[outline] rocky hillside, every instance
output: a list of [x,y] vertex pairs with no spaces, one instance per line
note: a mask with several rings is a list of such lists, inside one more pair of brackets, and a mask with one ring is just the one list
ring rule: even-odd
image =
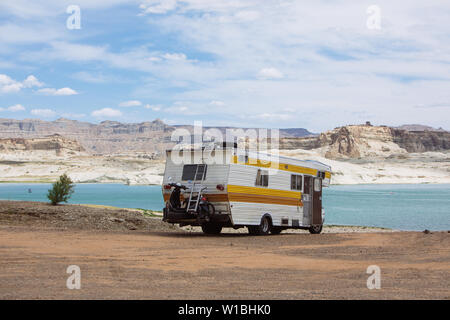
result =
[[330,159],[380,157],[386,157],[396,154],[435,151],[445,151],[450,149],[450,132],[442,131],[410,131],[384,126],[358,125],[349,125],[347,126],[339,127],[321,134],[315,137],[293,138],[282,138],[280,145],[281,149],[302,149],[309,150],[316,149],[324,156]]
[[394,128],[409,131],[445,131],[443,132],[447,131],[442,128],[439,128],[437,129],[430,126],[428,126],[417,124],[407,124]]
[[10,119],[0,119],[0,138],[26,138],[26,139],[51,135],[56,133],[68,138],[78,141],[86,150],[92,154],[107,154],[134,151],[146,151],[150,152],[163,151],[170,140],[170,133],[174,128],[165,124],[159,120],[148,122],[136,123],[130,124],[113,121],[104,121],[98,124],[83,122],[61,118],[54,121],[47,121],[31,119],[20,120]]
[[[170,126],[158,119],[150,122],[132,123],[123,123],[115,121],[106,121],[96,124],[60,118],[54,121],[47,121],[32,119],[17,120],[13,119],[0,119],[0,138],[32,138],[41,137],[54,134],[59,134],[65,137],[79,141],[82,146],[91,154],[108,154],[134,152],[161,153],[174,144],[170,139],[173,131],[178,128],[184,128],[193,132],[192,126]],[[312,134],[304,128],[293,128],[291,129],[280,129],[280,136],[285,137],[300,137]],[[224,134],[229,127],[220,127],[220,129]]]
[[32,138],[28,139],[20,138],[12,138],[0,139],[0,153],[2,157],[13,155],[18,156],[22,155],[27,156],[41,156],[39,155],[62,157],[66,156],[87,155],[84,149],[77,141],[68,139],[56,134],[50,136],[39,138]]
[[442,151],[450,149],[450,132],[444,131],[408,131],[396,129],[390,129],[393,137],[393,141],[403,148],[410,152]]

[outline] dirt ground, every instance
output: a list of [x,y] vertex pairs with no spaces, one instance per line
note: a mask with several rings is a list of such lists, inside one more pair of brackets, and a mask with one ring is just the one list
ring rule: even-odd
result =
[[[63,207],[69,217],[77,219],[68,206],[61,206],[45,219],[32,214],[36,204],[0,201],[0,299],[450,299],[450,235],[447,231],[430,233],[416,232],[331,233],[316,235],[293,233],[262,237],[238,233],[227,233],[217,236],[207,236],[197,232],[188,232],[165,225],[158,219],[144,217],[142,223],[126,221],[128,214],[140,221],[139,213],[101,211],[109,209],[80,209],[87,220],[92,219],[91,213],[104,222],[88,230],[69,219],[64,226],[57,221]],[[68,290],[65,284],[69,275],[65,272],[69,265],[78,265],[81,271],[81,289]],[[368,290],[366,283],[369,276],[366,272],[368,265],[378,265],[381,270],[381,289]],[[45,205],[41,204],[41,216],[48,215]],[[105,217],[112,213],[113,219]]]

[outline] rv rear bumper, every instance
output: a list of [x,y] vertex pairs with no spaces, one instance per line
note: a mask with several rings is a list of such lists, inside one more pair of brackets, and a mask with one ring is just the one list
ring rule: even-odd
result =
[[195,221],[197,220],[197,216],[186,212],[180,212],[168,210],[169,209],[165,208],[163,210],[163,221],[171,223],[175,223],[191,221]]
[[163,210],[163,221],[169,223],[179,223],[183,225],[195,225],[199,226],[203,223],[209,221],[214,222],[221,223],[225,225],[230,223],[230,218],[228,214],[215,214],[207,218],[205,217],[200,217],[195,214],[184,212],[180,212],[169,210],[165,207]]

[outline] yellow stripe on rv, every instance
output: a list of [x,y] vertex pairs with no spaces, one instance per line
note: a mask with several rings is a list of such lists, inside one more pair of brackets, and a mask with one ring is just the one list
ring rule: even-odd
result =
[[[309,174],[307,175],[317,176],[318,169],[309,168],[290,164],[288,164],[266,161],[258,160],[260,159],[248,158],[248,163],[238,162],[238,156],[234,154],[233,159],[233,163],[236,164],[248,165],[253,166],[265,168],[272,168],[276,169],[290,172],[294,173]],[[327,171],[325,174],[326,179],[331,177],[331,173]]]
[[301,192],[299,191],[282,190],[276,189],[272,189],[260,187],[239,186],[237,185],[228,185],[227,188],[228,193],[250,194],[259,195],[263,195],[279,197],[292,198],[301,199]]

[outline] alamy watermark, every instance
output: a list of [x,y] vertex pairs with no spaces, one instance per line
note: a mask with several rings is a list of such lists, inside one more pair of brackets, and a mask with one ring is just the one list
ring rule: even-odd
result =
[[67,278],[66,284],[67,288],[71,290],[76,289],[81,289],[81,270],[79,266],[77,265],[71,265],[67,267],[66,272],[67,273],[71,275]]
[[381,28],[381,8],[377,5],[371,5],[367,8],[366,13],[369,15],[367,19],[366,24],[367,28],[371,30],[380,30]]
[[371,265],[367,267],[366,273],[370,275],[367,280],[367,288],[370,290],[377,289],[381,289],[381,270],[379,266],[375,265]]
[[81,29],[81,10],[80,6],[76,5],[69,5],[66,10],[66,13],[71,15],[67,18],[66,23],[66,28],[70,30]]
[[[186,128],[178,128],[174,130],[171,136],[171,141],[178,143],[172,149],[169,156],[171,161],[176,164],[204,163],[207,164],[224,164],[228,162],[223,153],[217,151],[228,147],[236,149],[236,154],[239,162],[251,164],[263,164],[269,167],[277,168],[279,157],[279,129],[252,129],[230,128],[225,129],[213,128],[204,129],[201,121],[195,121],[192,132]],[[249,154],[257,155],[260,157],[249,156]]]

